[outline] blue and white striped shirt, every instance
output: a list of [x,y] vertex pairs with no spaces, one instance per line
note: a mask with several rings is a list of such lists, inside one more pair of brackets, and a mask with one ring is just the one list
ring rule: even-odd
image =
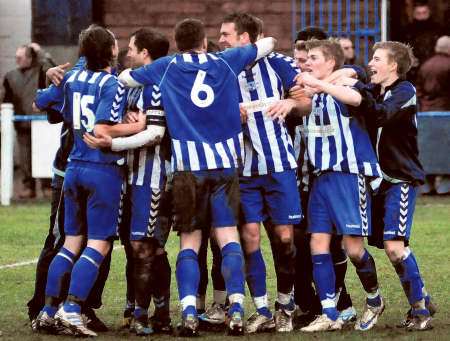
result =
[[172,152],[172,169],[179,171],[195,171],[239,167],[242,156],[243,138],[240,120],[237,76],[245,67],[256,59],[257,49],[255,45],[250,45],[240,48],[229,49],[218,54],[204,53],[186,53],[160,58],[151,64],[130,72],[131,76],[139,83],[145,85],[156,85],[160,88],[166,114],[167,124],[171,138]]
[[[160,145],[153,146],[146,146],[139,148],[128,150],[127,156],[128,176],[128,182],[130,185],[145,186],[155,189],[164,189],[166,178],[166,162]],[[127,111],[133,111],[158,110],[162,110],[162,106],[161,102],[159,89],[147,88],[139,87],[128,89],[127,97]],[[144,91],[147,96],[148,100],[143,97]],[[154,100],[155,96],[158,99]]]
[[299,71],[295,64],[293,59],[278,53],[271,53],[268,57],[262,58],[250,69],[245,70],[239,74],[240,99],[241,105],[247,110],[247,121],[243,126],[245,150],[243,176],[261,175],[293,169],[297,168],[292,142],[287,130],[285,123],[269,118],[266,113],[270,106],[277,101],[284,98],[286,93],[295,83],[294,79]]
[[[347,106],[341,103],[328,94],[321,93],[314,95],[312,102],[312,111],[310,115],[303,118],[303,133],[305,134],[309,160],[311,163],[316,174],[328,171],[336,171],[378,177],[382,174],[372,145],[368,134],[364,117],[357,115],[352,116]],[[351,110],[359,110],[355,108]]]

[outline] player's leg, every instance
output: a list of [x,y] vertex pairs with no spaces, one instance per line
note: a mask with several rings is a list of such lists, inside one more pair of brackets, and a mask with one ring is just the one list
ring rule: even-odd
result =
[[266,267],[260,246],[260,222],[264,220],[264,202],[261,185],[264,181],[264,176],[245,177],[241,175],[239,186],[240,186],[241,208],[241,223],[240,232],[245,259],[246,279],[252,298],[256,308],[256,313],[252,314],[247,321],[246,328],[247,333],[251,333],[275,327],[272,313],[269,308],[266,284]]
[[208,283],[208,275],[207,256],[209,236],[209,231],[204,228],[202,236],[202,243],[198,254],[200,274],[199,289],[198,287],[197,300],[196,306],[198,314],[202,314],[205,312],[206,304],[206,294]]
[[232,169],[225,169],[212,172],[210,179],[213,183],[211,190],[211,195],[209,201],[211,209],[211,226],[213,226],[216,239],[222,255],[222,273],[224,280],[230,303],[228,314],[229,319],[228,328],[229,333],[233,335],[240,335],[244,332],[243,325],[243,304],[245,291],[244,286],[244,261],[243,252],[239,240],[239,236],[236,225],[237,225],[240,199],[239,190],[239,182],[236,170]]
[[126,292],[126,296],[125,305],[123,313],[122,328],[131,329],[134,323],[133,319],[133,315],[135,307],[134,269],[133,258],[133,253],[130,241],[131,208],[131,194],[130,185],[125,181],[122,188],[121,205],[121,210],[119,220],[119,238],[124,248],[126,261],[125,268]]
[[84,195],[79,189],[75,180],[79,170],[74,167],[69,166],[66,173],[64,189],[65,195],[65,233],[69,235],[66,237],[63,245],[50,264],[48,271],[47,281],[45,291],[45,304],[36,320],[36,327],[37,331],[41,331],[55,333],[55,322],[54,318],[59,305],[66,296],[67,283],[71,273],[73,265],[81,250],[84,240],[83,232],[86,226],[85,217],[85,205],[83,202]]
[[227,302],[227,294],[223,277],[221,272],[222,258],[221,252],[213,233],[210,234],[209,242],[212,255],[211,277],[213,288],[213,302],[204,313],[199,316],[200,321],[206,323],[209,329],[214,325],[219,327],[225,324],[226,320],[226,315],[228,307]]
[[309,195],[309,191],[302,190],[304,191],[300,191],[302,210],[304,214],[304,219],[298,224],[294,225],[294,242],[296,249],[295,270],[294,293],[295,302],[298,307],[296,314],[295,321],[296,326],[301,327],[308,325],[321,311],[321,305],[313,285],[312,266],[310,244],[310,235],[307,231],[307,211]]
[[63,206],[62,187],[64,178],[55,174],[52,183],[52,194],[50,220],[50,225],[43,249],[41,251],[36,267],[35,286],[33,296],[27,304],[29,317],[32,324],[32,329],[35,330],[35,320],[45,303],[45,287],[46,285],[49,266],[54,257],[58,252],[64,241],[64,236],[63,225],[58,224],[58,211],[63,210]]
[[[85,302],[98,276],[100,266],[110,250],[112,245],[111,241],[116,234],[116,229],[118,222],[123,173],[119,167],[107,165],[97,165],[83,164],[79,169],[78,179],[79,185],[84,191],[86,207],[88,244],[73,267],[67,299],[64,304],[57,312],[56,317],[66,329],[72,331],[75,335],[96,336],[95,332],[86,328],[81,317],[81,307]],[[69,222],[66,214],[66,239],[71,235],[68,231]]]
[[173,218],[173,212],[172,195],[171,190],[167,190],[162,193],[158,222],[156,226],[154,236],[158,242],[158,247],[155,256],[152,269],[153,289],[153,299],[155,307],[154,315],[151,318],[152,327],[155,333],[171,333],[172,329],[170,313],[170,299],[171,277],[171,268],[165,246],[171,229]]
[[336,286],[337,304],[337,308],[339,312],[339,318],[345,323],[343,324],[350,323],[356,321],[356,311],[353,306],[351,298],[347,290],[345,283],[345,279],[347,268],[348,258],[342,244],[342,235],[333,235],[330,246],[330,251],[332,255],[333,261],[336,277]]
[[294,243],[294,237],[293,224],[299,224],[302,218],[300,198],[297,188],[297,182],[295,170],[283,171],[285,172],[273,173],[265,176],[264,191],[264,197],[265,203],[270,219],[273,224],[273,232],[268,234],[271,239],[272,251],[274,255],[277,283],[276,317],[275,315],[276,330],[280,332],[288,332],[293,330],[293,325],[292,321],[295,308],[294,299],[292,293],[295,277],[295,261],[296,249]]
[[182,320],[180,332],[181,336],[193,336],[198,334],[198,319],[196,307],[196,298],[200,277],[198,261],[198,252],[201,244],[202,234],[202,227],[210,225],[208,205],[208,200],[210,193],[210,189],[208,183],[208,172],[198,171],[200,172],[175,172],[173,176],[173,200],[175,216],[174,227],[180,235],[180,251],[177,258],[176,269],[176,274],[179,296],[182,308]]
[[322,314],[308,325],[300,330],[307,332],[314,332],[341,329],[342,324],[338,319],[338,313],[336,306],[335,274],[334,270],[332,257],[330,253],[330,248],[331,234],[333,233],[334,219],[333,208],[332,204],[341,201],[342,199],[332,186],[335,182],[332,178],[334,173],[326,173],[314,179],[310,194],[308,205],[308,230],[311,234],[311,251],[313,267],[313,276],[317,291],[322,307]]
[[[377,322],[378,318],[382,313],[384,309],[384,303],[378,289],[378,281],[375,263],[373,258],[365,247],[363,239],[371,234],[371,199],[370,190],[366,179],[363,175],[359,175],[342,173],[334,175],[335,189],[341,196],[340,205],[335,205],[334,220],[337,228],[343,236],[343,244],[347,254],[355,267],[357,274],[366,293],[366,302],[364,311],[355,324],[355,329],[360,330],[370,330]],[[345,216],[342,212],[346,212]]]
[[412,330],[425,330],[431,328],[431,317],[430,312],[427,307],[425,297],[423,291],[424,284],[414,255],[409,247],[405,247],[405,240],[409,240],[411,230],[416,198],[416,189],[411,185],[406,183],[398,184],[390,184],[383,181],[381,190],[385,193],[384,198],[384,206],[385,210],[384,221],[384,244],[386,253],[397,273],[411,308],[411,323],[407,327]]
[[135,305],[134,314],[134,330],[137,335],[149,335],[154,332],[148,323],[149,319],[148,312],[153,290],[152,284],[154,283],[151,276],[157,276],[153,271],[154,260],[159,244],[155,237],[155,230],[158,224],[160,206],[162,191],[158,189],[152,188],[144,182],[144,185],[131,185],[129,189],[131,193],[131,208],[130,239],[134,272]]

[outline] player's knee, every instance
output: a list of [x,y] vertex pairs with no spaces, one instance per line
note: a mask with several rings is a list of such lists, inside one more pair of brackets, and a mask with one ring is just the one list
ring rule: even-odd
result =
[[329,238],[327,238],[321,234],[314,234],[314,232],[311,236],[310,245],[312,255],[313,254],[318,254],[329,253]]
[[243,240],[243,245],[246,252],[246,253],[250,253],[260,248],[260,236],[259,229],[253,228],[243,228],[241,236]]
[[388,241],[385,241],[384,245],[385,251],[386,254],[391,262],[391,263],[395,264],[401,262],[403,258],[405,252],[404,251],[404,247],[399,245],[398,243],[392,243]]

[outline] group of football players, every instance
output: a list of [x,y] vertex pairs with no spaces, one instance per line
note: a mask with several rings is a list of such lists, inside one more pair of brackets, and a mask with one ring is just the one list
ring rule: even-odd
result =
[[[28,305],[34,331],[92,337],[106,328],[92,311],[101,305],[102,290],[108,275],[113,241],[119,233],[127,258],[126,277],[127,287],[124,326],[141,336],[172,332],[170,313],[170,288],[171,268],[165,247],[171,228],[180,235],[180,249],[176,262],[176,279],[182,312],[179,336],[196,336],[201,326],[226,326],[231,336],[264,331],[291,332],[297,323],[303,332],[339,330],[350,324],[362,332],[374,327],[385,306],[379,287],[375,262],[365,245],[365,241],[384,249],[397,274],[411,307],[400,326],[412,330],[429,330],[435,309],[427,292],[409,242],[418,185],[424,182],[424,172],[418,159],[415,87],[404,78],[412,63],[412,50],[404,44],[389,41],[374,44],[374,55],[368,66],[370,80],[362,67],[344,64],[343,50],[335,39],[326,39],[319,30],[309,29],[299,32],[295,53],[304,56],[303,62],[273,51],[276,40],[264,37],[262,20],[250,14],[232,13],[222,19],[218,51],[208,42],[202,21],[185,18],[175,26],[176,54],[168,55],[169,39],[153,29],[142,28],[130,35],[127,55],[131,67],[117,75],[115,66],[118,50],[114,33],[94,24],[80,34],[78,64],[66,72],[67,65],[55,67],[46,74],[55,83],[36,94],[35,107],[48,113],[50,122],[63,122],[62,145],[55,161],[54,195],[50,233],[38,264],[35,294]],[[273,314],[267,296],[266,267],[261,248],[261,227],[265,228],[273,256],[278,291]],[[358,317],[344,283],[348,256],[353,264],[366,294],[363,311]],[[213,302],[209,308],[204,304],[208,279],[207,258],[208,240],[212,253]],[[256,311],[244,320],[245,282],[247,283]],[[154,316],[148,317],[152,297],[155,305]]]

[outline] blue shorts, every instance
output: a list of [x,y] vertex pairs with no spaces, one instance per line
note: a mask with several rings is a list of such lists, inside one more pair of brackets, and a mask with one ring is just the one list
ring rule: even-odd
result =
[[100,164],[78,161],[71,161],[67,167],[64,181],[65,215],[65,224],[64,228],[65,234],[70,236],[87,235],[87,239],[104,240],[108,240],[115,237],[117,233],[118,222],[121,191],[124,173],[122,168],[114,165]]
[[239,179],[240,184],[241,206],[241,223],[259,223],[269,218],[274,225],[288,225],[301,223],[302,213],[299,194],[297,186],[296,174],[296,170],[286,170],[288,171],[270,173],[265,175],[260,175],[248,177],[242,175]]
[[374,230],[383,231],[383,240],[404,239],[409,240],[410,236],[417,195],[417,189],[409,183],[403,183],[393,184],[383,180],[378,190],[373,197],[373,208],[372,213]]
[[240,200],[239,193],[239,183],[236,169],[219,169],[217,170],[187,171],[175,172],[173,176],[173,200],[175,215],[174,228],[179,232],[191,232],[198,229],[228,227],[237,225],[239,205]]
[[159,209],[162,193],[160,189],[156,188],[152,188],[148,185],[131,185],[127,184],[123,199],[124,201],[122,214],[124,221],[129,221],[129,240],[141,240],[147,238],[154,237],[155,230],[159,222]]
[[308,208],[308,232],[313,233],[333,233],[334,225],[337,234],[361,236],[369,236],[371,232],[370,215],[371,200],[366,178],[362,175],[339,172],[329,172],[321,175],[314,179],[309,199]]

